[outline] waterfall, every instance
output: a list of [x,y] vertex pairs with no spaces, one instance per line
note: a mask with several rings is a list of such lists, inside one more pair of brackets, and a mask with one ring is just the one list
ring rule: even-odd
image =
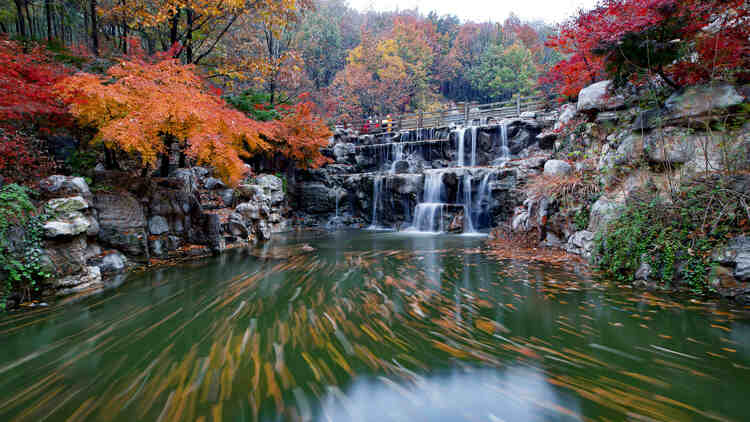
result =
[[390,170],[390,173],[396,173],[396,163],[404,159],[404,143],[392,143],[393,155],[393,159]]
[[372,221],[371,225],[368,229],[378,229],[377,220],[378,204],[380,200],[382,188],[383,177],[381,176],[375,175],[373,181],[373,194],[372,217]]
[[[434,170],[425,173],[424,192],[423,202],[417,205],[414,220],[411,231],[428,232],[435,232],[437,224],[438,227],[437,232],[443,232],[443,207],[442,198],[444,189],[443,182],[443,171],[439,170]],[[438,220],[436,224],[436,217]]]
[[476,164],[476,153],[477,141],[478,129],[476,126],[472,126],[471,130],[472,134],[472,140],[471,159],[470,166],[475,168]]
[[500,126],[501,130],[501,157],[503,161],[508,161],[510,158],[510,153],[508,145],[508,140],[507,125],[505,121],[502,121]]
[[465,129],[460,128],[456,130],[457,137],[458,149],[457,156],[458,154],[458,162],[457,167],[464,167],[464,145]]
[[476,233],[473,222],[472,203],[473,205],[472,196],[472,178],[471,174],[467,171],[464,175],[462,183],[463,185],[463,194],[464,216],[464,233]]
[[492,195],[489,188],[489,182],[490,178],[493,173],[489,172],[482,178],[477,195],[477,197],[473,207],[476,211],[476,217],[472,223],[473,228],[477,228],[480,224],[479,218],[484,210],[483,205],[486,200]]
[[337,188],[335,191],[336,199],[336,212],[335,216],[337,220],[339,217],[339,208],[340,196],[340,192]]

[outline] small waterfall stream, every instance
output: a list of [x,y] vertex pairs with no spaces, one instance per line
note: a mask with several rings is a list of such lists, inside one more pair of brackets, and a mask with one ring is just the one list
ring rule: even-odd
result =
[[465,155],[464,150],[465,130],[464,128],[460,128],[455,131],[457,138],[457,167],[464,167]]
[[477,143],[478,129],[476,126],[472,126],[471,131],[472,142],[471,153],[471,157],[470,166],[475,168],[476,164],[476,153]]
[[507,125],[505,121],[502,121],[500,126],[501,130],[501,156],[500,158],[507,162],[510,158],[510,151],[508,145],[508,136]]
[[444,188],[442,178],[445,171],[439,170],[433,170],[425,173],[424,192],[424,201],[416,206],[414,221],[411,231],[426,232],[443,232],[443,208],[445,204],[441,202],[443,196]]
[[380,175],[375,175],[373,181],[373,193],[372,216],[372,221],[371,226],[368,228],[372,230],[378,229],[378,206],[380,199],[382,195],[382,191],[383,181],[384,177]]

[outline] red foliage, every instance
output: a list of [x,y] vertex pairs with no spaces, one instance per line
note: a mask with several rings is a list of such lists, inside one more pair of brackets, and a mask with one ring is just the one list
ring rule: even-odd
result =
[[53,173],[55,167],[54,163],[43,150],[42,142],[29,136],[23,135],[14,130],[4,130],[0,129],[0,175],[5,178],[5,182],[26,184],[47,176]]
[[678,43],[690,51],[664,65],[660,63],[642,70],[651,75],[658,74],[678,84],[698,83],[729,73],[740,79],[746,78],[747,72],[737,75],[736,69],[747,69],[750,64],[748,45],[750,12],[742,0],[605,0],[593,10],[579,13],[574,19],[562,25],[558,35],[549,39],[546,45],[557,50],[568,58],[558,63],[540,82],[554,84],[558,94],[574,98],[583,86],[607,76],[605,68],[609,62],[623,61],[627,63],[628,59],[618,47],[626,37],[648,37],[649,32],[669,37],[663,44]]
[[66,75],[65,68],[52,62],[44,49],[40,47],[33,47],[26,52],[20,44],[0,37],[0,97],[0,124],[7,126],[21,126],[36,125],[42,128],[58,126],[68,122],[66,109],[53,90],[53,86]]

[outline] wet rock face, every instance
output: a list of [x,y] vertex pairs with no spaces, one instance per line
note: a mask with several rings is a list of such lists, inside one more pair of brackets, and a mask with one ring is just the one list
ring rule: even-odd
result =
[[101,243],[123,251],[129,255],[143,259],[148,259],[148,250],[146,228],[146,219],[143,207],[139,201],[131,194],[126,192],[116,193],[98,193],[94,198],[94,206],[97,210],[100,229],[98,237]]

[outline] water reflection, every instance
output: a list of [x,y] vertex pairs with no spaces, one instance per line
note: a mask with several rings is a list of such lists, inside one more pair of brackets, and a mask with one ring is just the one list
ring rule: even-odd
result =
[[739,404],[750,394],[750,328],[745,310],[715,304],[673,300],[623,288],[590,277],[581,266],[558,267],[534,262],[502,260],[482,248],[481,239],[462,236],[426,236],[403,233],[334,232],[284,237],[255,249],[238,251],[204,261],[132,275],[121,287],[75,303],[0,318],[0,421],[138,421],[167,421],[388,420],[626,420],[744,420],[745,412]]
[[554,390],[546,381],[543,372],[527,367],[520,366],[501,371],[468,368],[439,375],[424,377],[416,376],[408,383],[397,383],[387,378],[358,380],[344,392],[336,388],[330,388],[323,400],[321,415],[316,419],[320,422],[339,421],[383,422],[394,421],[443,421],[447,422],[470,421],[560,421],[580,420],[578,401],[575,397]]

